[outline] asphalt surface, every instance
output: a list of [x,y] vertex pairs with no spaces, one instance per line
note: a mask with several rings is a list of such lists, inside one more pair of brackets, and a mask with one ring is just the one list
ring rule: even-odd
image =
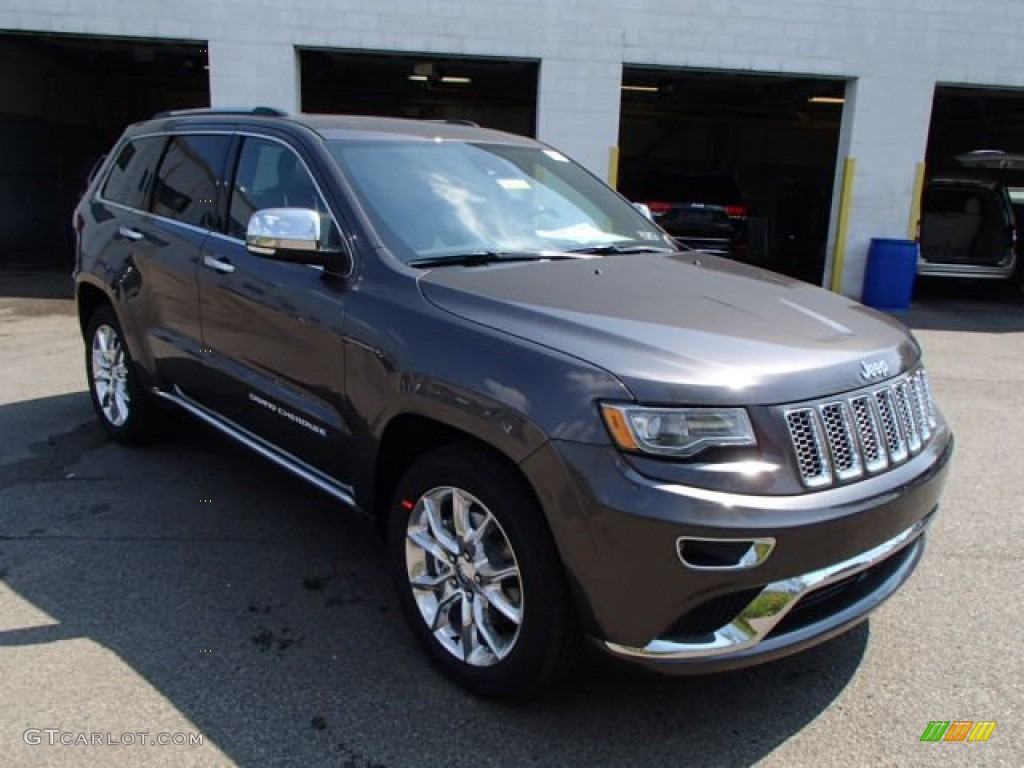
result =
[[[108,442],[93,419],[85,388],[82,348],[66,279],[0,275],[0,765],[337,766],[356,768],[415,766],[725,766],[1024,765],[1024,613],[1016,601],[1023,594],[1024,300],[949,289],[919,298],[904,316],[923,344],[938,401],[957,432],[958,448],[940,517],[933,528],[924,561],[908,585],[867,622],[824,646],[753,670],[697,678],[662,678],[591,664],[526,706],[512,707],[477,700],[446,683],[429,665],[402,624],[385,575],[382,549],[370,525],[263,461],[184,420],[161,444],[133,450]],[[929,720],[997,720],[988,743],[920,743]],[[202,734],[202,746],[141,746],[142,732],[149,743],[160,734]],[[61,745],[82,735],[105,743]]]

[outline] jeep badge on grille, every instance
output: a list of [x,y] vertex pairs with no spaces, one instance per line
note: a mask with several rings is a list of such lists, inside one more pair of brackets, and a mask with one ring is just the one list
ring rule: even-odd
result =
[[871,361],[866,360],[861,362],[861,376],[864,380],[868,381],[884,377],[889,373],[889,368],[888,363],[883,360]]

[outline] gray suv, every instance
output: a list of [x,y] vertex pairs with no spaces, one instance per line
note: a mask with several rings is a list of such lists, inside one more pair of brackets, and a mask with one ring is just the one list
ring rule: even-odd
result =
[[954,439],[935,406],[916,340],[900,324],[845,298],[728,260],[676,249],[671,238],[610,188],[555,149],[532,140],[461,124],[340,116],[292,116],[261,109],[167,113],[128,128],[99,168],[75,212],[77,298],[89,385],[98,420],[113,438],[129,443],[150,438],[165,411],[183,410],[379,523],[402,610],[430,658],[457,683],[484,696],[528,695],[570,667],[587,641],[611,656],[670,673],[734,668],[794,652],[845,631],[896,591],[916,566],[937,507]]

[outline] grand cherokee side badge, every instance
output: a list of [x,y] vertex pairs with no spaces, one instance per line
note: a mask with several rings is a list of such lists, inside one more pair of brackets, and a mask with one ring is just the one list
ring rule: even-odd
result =
[[861,362],[861,376],[864,380],[869,381],[878,378],[885,377],[889,372],[889,368],[888,363],[883,360],[873,361],[866,360]]

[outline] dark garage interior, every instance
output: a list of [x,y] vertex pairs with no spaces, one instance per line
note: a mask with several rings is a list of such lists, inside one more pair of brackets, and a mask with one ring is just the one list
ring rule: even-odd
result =
[[474,57],[456,57],[413,54],[370,53],[317,50],[300,50],[301,102],[303,111],[313,113],[366,114],[425,119],[468,120],[484,126],[528,136],[535,136],[538,71],[538,62]]
[[689,219],[710,216],[708,206],[724,208],[732,227],[732,257],[818,283],[822,278],[845,87],[843,80],[710,72],[627,66],[623,74],[620,131],[619,189],[633,201],[653,203],[655,210],[685,201]]
[[1009,153],[1024,154],[1024,91],[1008,89],[984,89],[941,85],[936,87],[927,153],[928,165],[939,165],[956,155],[978,150],[999,150]]
[[108,150],[126,124],[168,109],[205,106],[210,104],[206,44],[201,42],[177,42],[38,34],[0,34],[0,200],[5,214],[0,218],[0,268],[70,269],[74,258],[70,217],[93,163]]

